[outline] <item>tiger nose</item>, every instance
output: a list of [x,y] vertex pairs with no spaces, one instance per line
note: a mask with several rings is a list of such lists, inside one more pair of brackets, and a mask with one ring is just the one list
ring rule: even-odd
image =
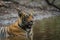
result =
[[34,21],[29,21],[32,22]]
[[30,21],[30,25],[34,24],[33,23],[33,21]]

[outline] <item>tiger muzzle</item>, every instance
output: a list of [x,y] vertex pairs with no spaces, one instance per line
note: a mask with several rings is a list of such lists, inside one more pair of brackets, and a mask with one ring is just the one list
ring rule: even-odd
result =
[[31,29],[32,24],[33,26],[33,21],[31,21],[27,23],[29,29],[30,27]]

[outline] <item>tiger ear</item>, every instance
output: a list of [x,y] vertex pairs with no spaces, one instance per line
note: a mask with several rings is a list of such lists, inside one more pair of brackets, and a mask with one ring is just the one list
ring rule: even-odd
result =
[[25,16],[25,12],[23,11],[19,11],[18,14],[19,17]]
[[21,17],[23,13],[20,11],[18,13],[19,18],[20,17]]
[[14,8],[17,10],[19,18],[20,17],[22,16],[22,10],[18,9],[20,8]]
[[29,13],[30,16],[33,15],[34,12],[31,8],[30,11],[30,15]]
[[16,8],[15,9],[17,10],[19,18],[20,17],[23,15],[22,9]]

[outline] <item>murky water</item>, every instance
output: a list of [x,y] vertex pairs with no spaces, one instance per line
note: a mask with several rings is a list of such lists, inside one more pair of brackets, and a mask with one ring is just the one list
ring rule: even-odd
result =
[[60,21],[60,16],[59,12],[50,12],[50,13],[42,15],[40,14],[41,15],[37,14],[38,16],[35,17],[35,25],[33,30],[34,34],[34,38],[32,39],[37,40],[60,40],[60,33],[59,35],[60,31],[59,32],[60,28],[60,23],[59,19]]

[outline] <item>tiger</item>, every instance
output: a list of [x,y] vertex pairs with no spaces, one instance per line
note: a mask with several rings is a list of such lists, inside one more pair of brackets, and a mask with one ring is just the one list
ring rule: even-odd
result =
[[[0,36],[2,37],[3,34],[3,37],[13,37],[20,36],[25,38],[26,36],[27,40],[28,40],[29,36],[32,36],[30,34],[32,33],[30,33],[32,28],[33,22],[33,17],[32,13],[28,14],[27,15],[24,11],[20,10],[19,9],[19,8],[16,9],[18,13],[19,18],[18,16],[18,18],[14,23],[8,26],[2,27],[0,27]],[[22,39],[23,39],[23,38],[22,37]]]

